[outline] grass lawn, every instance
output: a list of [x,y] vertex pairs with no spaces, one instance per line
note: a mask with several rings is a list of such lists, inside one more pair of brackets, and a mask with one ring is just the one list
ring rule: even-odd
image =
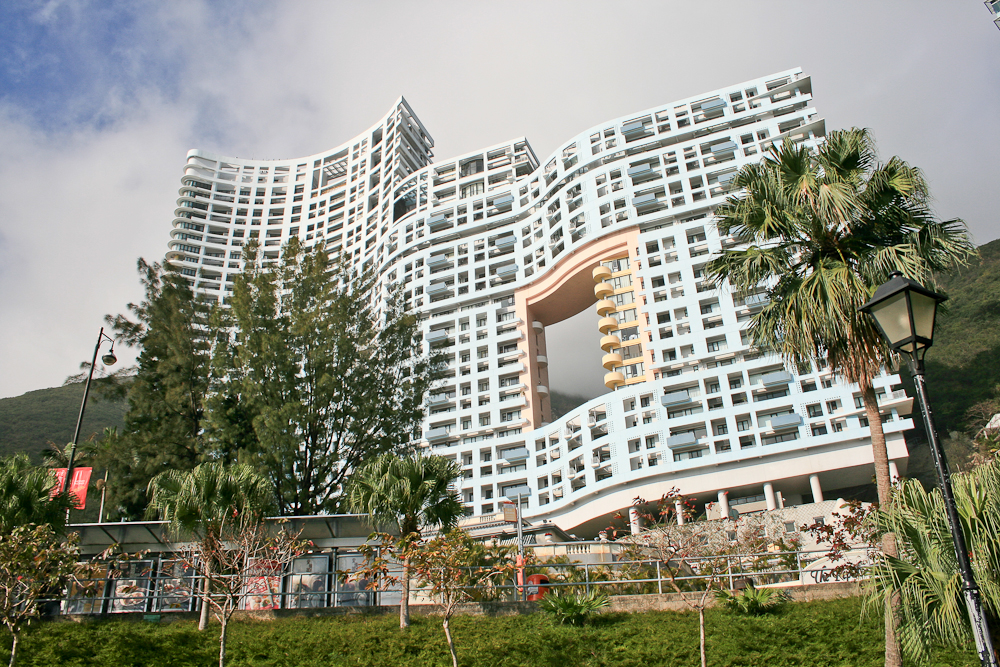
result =
[[[459,617],[452,619],[452,631],[462,667],[564,666],[665,667],[699,665],[697,615],[690,612],[604,613],[586,628],[557,627],[543,614],[499,618]],[[415,616],[413,627],[406,633],[399,632],[397,616],[284,618],[274,621],[244,621],[230,624],[227,665],[235,666],[451,666],[439,618]],[[707,613],[708,663],[717,667],[847,666],[860,667],[882,665],[883,641],[880,619],[859,620],[860,601],[856,599],[791,604],[775,615],[753,619],[714,608]],[[207,633],[199,633],[193,620],[162,624],[133,621],[109,620],[83,624],[47,621],[30,629],[23,638],[18,664],[22,667],[37,666],[168,667],[217,665],[218,625],[212,625]],[[972,651],[939,650],[930,664],[935,667],[970,667],[978,663]],[[0,651],[0,659],[7,661],[6,651]]]

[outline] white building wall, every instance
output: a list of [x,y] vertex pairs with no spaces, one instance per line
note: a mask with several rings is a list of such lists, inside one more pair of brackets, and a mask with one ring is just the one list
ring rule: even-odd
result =
[[[823,139],[825,123],[812,106],[811,79],[796,68],[620,118],[579,133],[541,163],[523,138],[431,165],[433,141],[402,98],[377,125],[337,149],[297,160],[257,161],[189,153],[168,256],[207,298],[224,298],[239,267],[240,244],[256,235],[267,258],[274,258],[290,235],[344,254],[359,268],[377,272],[383,296],[397,287],[423,318],[426,345],[441,348],[447,357],[444,380],[430,393],[422,447],[457,460],[465,472],[459,488],[472,513],[491,514],[509,490],[522,487],[527,516],[552,520],[565,528],[596,527],[639,495],[652,500],[674,487],[705,502],[730,489],[730,502],[762,493],[768,481],[787,503],[810,493],[810,475],[818,475],[824,487],[841,488],[871,479],[871,450],[856,387],[846,385],[824,368],[793,369],[747,348],[741,332],[756,306],[706,286],[701,267],[735,240],[719,236],[711,212],[729,194],[728,180],[742,165],[760,160],[771,144],[786,137],[812,144]],[[560,270],[578,251],[624,230],[637,231],[637,247],[628,251],[640,283],[634,286],[646,353],[640,372],[648,381],[619,387],[550,424],[534,423],[530,408],[544,401],[547,390],[531,383],[530,335],[544,339],[544,328],[517,319],[515,293]],[[899,377],[880,377],[875,384],[886,393],[884,416],[891,460],[905,461],[910,398],[890,392]]]

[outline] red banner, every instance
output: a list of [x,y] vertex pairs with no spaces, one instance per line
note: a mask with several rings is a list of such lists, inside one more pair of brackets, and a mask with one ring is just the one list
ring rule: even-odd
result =
[[[70,487],[69,492],[75,500],[73,507],[76,509],[85,509],[86,505],[86,498],[90,479],[92,472],[92,468],[88,467],[75,467],[73,471],[73,478]],[[53,497],[64,489],[67,471],[66,467],[53,470],[57,480],[51,491],[50,496]]]

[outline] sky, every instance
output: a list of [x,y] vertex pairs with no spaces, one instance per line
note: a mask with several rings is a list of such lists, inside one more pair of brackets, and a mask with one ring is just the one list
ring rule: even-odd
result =
[[[185,157],[190,148],[245,158],[293,158],[335,147],[369,127],[403,94],[431,133],[440,159],[525,135],[542,161],[566,139],[593,126],[640,110],[797,66],[812,76],[815,107],[831,129],[863,125],[873,130],[883,156],[897,155],[925,171],[940,218],[963,218],[978,244],[1000,238],[1000,218],[995,204],[1000,146],[1000,35],[981,0],[804,3],[799,1],[609,2],[538,0],[527,2],[393,2],[160,0],[4,0],[0,5],[0,225],[0,315],[6,352],[0,359],[0,398],[60,384],[90,357],[105,315],[119,313],[143,296],[135,269],[138,257],[160,262],[166,250]],[[596,375],[571,362],[553,369],[553,389],[574,390],[593,386]],[[562,327],[559,336],[592,338],[590,327]],[[119,346],[120,364],[130,363],[128,351]]]

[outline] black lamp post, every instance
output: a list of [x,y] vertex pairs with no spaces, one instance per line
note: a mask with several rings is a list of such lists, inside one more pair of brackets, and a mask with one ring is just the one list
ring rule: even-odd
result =
[[983,611],[979,589],[975,582],[964,534],[953,494],[950,477],[944,452],[938,439],[926,391],[923,362],[926,351],[932,344],[937,306],[947,298],[925,288],[893,271],[889,281],[880,286],[870,301],[859,309],[873,316],[882,334],[893,349],[907,355],[922,411],[952,536],[960,573],[963,580],[963,590],[980,661],[983,666],[998,667],[986,618]]
[[[98,355],[102,343],[105,339],[111,342],[111,347],[108,353],[102,356],[102,361],[107,367],[117,362],[113,349],[115,340],[106,335],[102,326],[99,335],[90,367],[76,427],[68,458],[68,462],[66,475],[62,490],[67,493],[71,487],[75,456],[90,387]],[[67,510],[67,524],[68,522],[69,510]]]

